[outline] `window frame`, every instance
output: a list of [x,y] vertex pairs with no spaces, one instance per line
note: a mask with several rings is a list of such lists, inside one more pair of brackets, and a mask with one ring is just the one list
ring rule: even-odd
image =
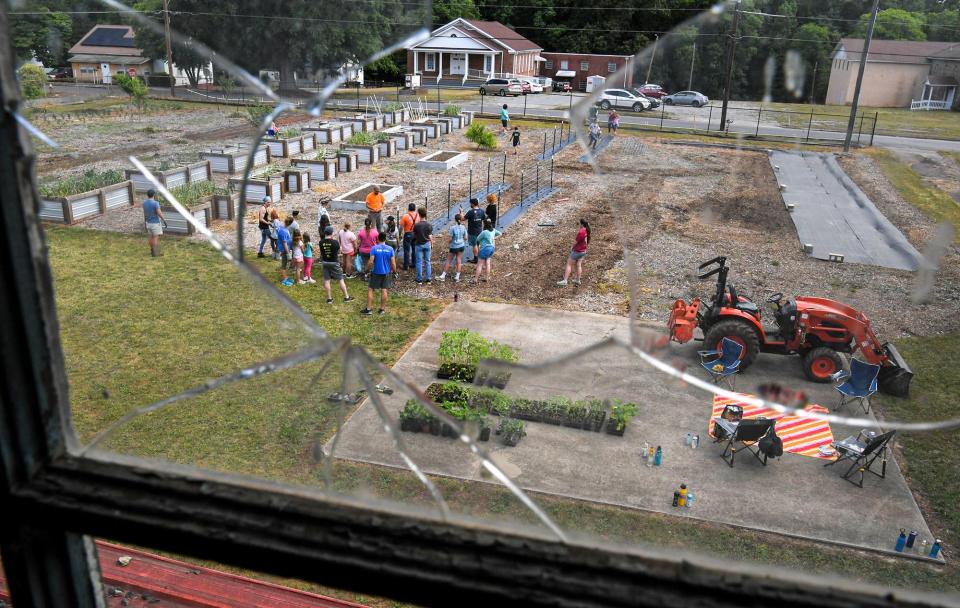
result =
[[[37,214],[39,202],[32,173],[36,161],[27,132],[11,116],[20,105],[11,47],[0,43],[0,231],[5,237],[0,244],[0,350],[6,365],[0,366],[0,499],[6,517],[0,519],[0,552],[13,603],[17,606],[99,608],[105,601],[92,535],[334,587],[432,606],[490,603],[497,606],[671,606],[693,603],[719,608],[759,608],[786,601],[790,608],[858,605],[867,608],[942,606],[929,595],[844,582],[826,582],[700,556],[618,547],[598,547],[578,539],[564,543],[550,537],[510,532],[499,526],[445,522],[393,511],[355,499],[326,496],[315,490],[98,451],[79,455],[67,404],[68,394],[51,271]],[[5,4],[0,10],[0,40],[10,40]]]
[[607,66],[608,70],[608,73],[615,73],[617,70],[617,64],[614,62],[608,62]]
[[580,61],[579,64],[579,71],[586,72],[588,72],[590,68],[590,62],[588,61]]
[[563,71],[565,70],[569,71],[569,61],[567,60],[560,60],[559,65],[560,65],[559,70]]
[[436,62],[437,54],[434,52],[429,52],[424,54],[424,72],[432,72],[436,71]]
[[544,69],[547,70],[552,70],[553,68],[553,60],[547,59],[544,63]]

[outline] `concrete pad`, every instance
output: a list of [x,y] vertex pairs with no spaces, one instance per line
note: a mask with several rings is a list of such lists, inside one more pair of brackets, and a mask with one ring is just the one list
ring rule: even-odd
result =
[[843,171],[833,154],[826,153],[779,151],[769,151],[769,158],[781,187],[783,201],[789,210],[799,236],[802,249],[814,258],[833,261],[831,254],[843,255],[843,262],[852,262],[906,270],[915,270],[919,267],[921,256],[900,231],[883,215],[860,189]]
[[[842,479],[840,466],[824,467],[824,461],[789,453],[765,466],[743,452],[732,469],[720,457],[722,446],[712,443],[706,433],[712,400],[710,394],[665,377],[619,345],[605,345],[562,363],[514,370],[505,392],[526,397],[618,398],[639,403],[640,412],[622,437],[538,423],[527,423],[527,436],[515,447],[505,447],[493,437],[483,446],[520,486],[530,490],[723,523],[880,551],[891,551],[900,528],[913,529],[930,542],[933,538],[894,460],[889,461],[885,480],[869,476],[862,490]],[[464,327],[517,348],[524,365],[542,364],[612,337],[628,339],[628,320],[621,317],[492,303],[461,302],[448,307],[396,364],[395,371],[422,390],[436,380],[437,350],[443,332]],[[384,431],[373,406],[365,402],[343,427],[336,457],[400,467],[404,466],[392,441]],[[427,472],[481,481],[479,462],[460,441],[424,434],[402,433],[409,455]],[[737,380],[737,389],[746,392],[771,381],[807,391],[813,401],[832,407],[838,402],[832,387],[805,382],[798,358],[764,355]],[[662,355],[681,365],[696,366],[697,343],[673,345]],[[643,442],[664,448],[663,466],[647,467],[640,462]],[[694,506],[685,510],[671,507],[673,491],[685,482],[695,496]],[[395,418],[408,396],[400,391],[384,400],[387,409]],[[683,446],[687,431],[701,435],[698,450]],[[839,440],[859,430],[833,425],[834,436]]]

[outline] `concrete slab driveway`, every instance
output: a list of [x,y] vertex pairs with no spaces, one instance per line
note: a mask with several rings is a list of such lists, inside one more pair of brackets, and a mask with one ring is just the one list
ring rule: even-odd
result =
[[[640,412],[622,437],[538,423],[527,423],[527,436],[515,447],[505,447],[494,439],[483,445],[521,487],[540,492],[706,520],[881,551],[892,551],[899,528],[916,529],[923,539],[932,536],[895,461],[889,460],[886,479],[868,476],[863,490],[840,478],[840,466],[824,468],[822,460],[788,453],[765,466],[748,454],[741,454],[732,469],[720,457],[721,447],[709,441],[706,428],[711,411],[711,394],[663,376],[619,345],[596,349],[564,363],[514,371],[506,391],[526,397],[622,398],[640,404]],[[620,317],[500,304],[463,302],[449,306],[399,361],[394,369],[422,390],[436,380],[437,348],[443,332],[464,327],[518,348],[523,364],[541,364],[611,337],[628,338],[628,320]],[[336,457],[400,467],[403,463],[371,404],[363,404],[343,427]],[[460,441],[423,434],[403,433],[408,455],[428,472],[472,480],[482,480],[479,462]],[[797,358],[763,355],[737,382],[737,389],[747,393],[762,383],[775,382],[807,391],[814,401],[832,408],[837,402],[833,388],[805,381]],[[663,447],[663,466],[649,468],[640,461],[643,442]],[[685,482],[696,497],[691,509],[672,508],[672,492]],[[697,344],[671,347],[667,355],[694,367]],[[386,398],[387,409],[395,418],[409,395],[398,393]],[[687,431],[701,435],[698,450],[683,446]],[[834,426],[833,433],[838,440],[859,430]]]

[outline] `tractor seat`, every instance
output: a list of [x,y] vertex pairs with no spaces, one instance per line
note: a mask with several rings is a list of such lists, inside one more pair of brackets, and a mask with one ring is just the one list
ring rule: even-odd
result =
[[729,297],[729,301],[733,303],[734,308],[755,316],[759,313],[759,308],[757,304],[746,299],[741,300],[735,288],[732,284],[728,284]]

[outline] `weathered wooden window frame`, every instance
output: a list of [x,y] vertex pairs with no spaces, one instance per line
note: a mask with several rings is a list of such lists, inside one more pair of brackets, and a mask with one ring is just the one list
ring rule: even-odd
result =
[[[704,558],[652,553],[510,533],[470,523],[445,523],[391,512],[377,506],[325,497],[310,490],[112,454],[77,455],[69,416],[67,387],[51,275],[37,212],[33,155],[27,135],[13,117],[19,106],[11,48],[0,44],[0,230],[3,236],[0,260],[0,498],[0,553],[15,606],[92,608],[105,605],[91,537],[98,536],[336,587],[430,605],[674,606],[697,605],[749,607],[914,606],[942,606],[940,598],[846,583],[827,585],[813,578],[736,566]],[[5,5],[0,7],[0,40],[10,40]]]

